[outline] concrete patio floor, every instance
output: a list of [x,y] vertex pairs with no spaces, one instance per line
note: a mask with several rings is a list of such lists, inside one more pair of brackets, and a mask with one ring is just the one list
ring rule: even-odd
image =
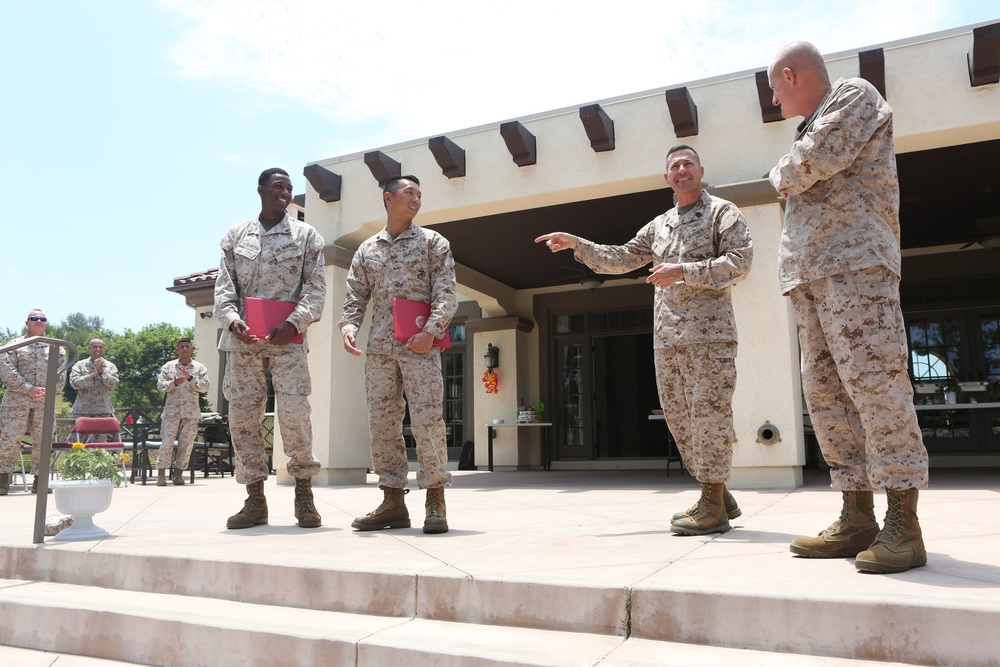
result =
[[[208,598],[238,599],[242,602],[411,619],[416,629],[422,620],[554,632],[553,661],[523,664],[685,665],[680,647],[743,650],[739,664],[786,664],[778,659],[832,656],[851,661],[814,664],[863,664],[866,660],[955,665],[1000,664],[1000,485],[1000,468],[932,470],[931,487],[920,495],[919,515],[929,556],[927,566],[896,575],[859,574],[851,559],[814,560],[795,557],[787,551],[790,539],[823,530],[839,513],[840,493],[830,489],[828,473],[806,470],[807,484],[794,490],[733,490],[743,512],[728,534],[684,538],[670,533],[670,515],[691,505],[700,493],[692,478],[657,470],[595,471],[455,472],[455,485],[446,492],[450,531],[442,536],[421,533],[424,493],[415,488],[407,497],[414,528],[363,533],[350,529],[351,519],[373,509],[382,498],[371,475],[367,485],[314,488],[324,527],[307,531],[294,526],[292,487],[266,483],[270,524],[243,530],[226,530],[226,518],[240,507],[246,493],[232,478],[197,478],[193,486],[132,485],[116,490],[111,508],[94,519],[113,535],[100,541],[31,544],[35,496],[16,490],[0,502],[0,599],[18,592],[19,582],[47,582]],[[52,654],[0,647],[0,664],[83,666],[88,662],[52,661]],[[598,661],[559,662],[574,634],[598,638],[590,649]],[[225,569],[233,565],[267,576],[249,583]],[[878,519],[885,513],[885,494],[875,494]],[[155,573],[162,563],[174,568],[167,578]],[[19,645],[17,639],[0,634],[0,644]],[[655,657],[671,645],[669,664]],[[412,591],[398,583],[413,580]],[[707,664],[696,655],[689,664]]]

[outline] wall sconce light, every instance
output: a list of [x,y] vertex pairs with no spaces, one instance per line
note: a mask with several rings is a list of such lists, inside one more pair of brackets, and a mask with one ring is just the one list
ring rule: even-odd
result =
[[498,368],[499,362],[499,348],[495,347],[492,343],[490,343],[484,357],[485,364],[487,369],[490,370]]
[[204,319],[209,318],[213,316],[213,311],[204,311],[200,313],[199,314],[200,318]]

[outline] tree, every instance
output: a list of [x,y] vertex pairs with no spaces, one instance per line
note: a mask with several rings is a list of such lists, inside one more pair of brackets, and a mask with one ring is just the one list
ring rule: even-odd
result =
[[114,337],[114,345],[108,344],[107,357],[118,367],[120,383],[112,392],[112,402],[117,407],[161,407],[165,396],[155,386],[161,366],[175,357],[175,347],[179,337],[193,337],[193,327],[179,328],[166,322],[144,326],[137,334],[128,329]]
[[115,335],[104,328],[103,319],[98,316],[87,316],[80,312],[76,312],[69,315],[59,324],[49,326],[46,332],[47,337],[62,339],[71,342],[76,346],[78,359],[87,357],[87,347],[91,339],[96,338],[104,339]]

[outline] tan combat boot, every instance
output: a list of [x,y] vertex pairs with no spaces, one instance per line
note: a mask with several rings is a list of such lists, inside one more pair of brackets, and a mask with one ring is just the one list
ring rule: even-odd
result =
[[298,526],[304,528],[315,528],[321,526],[321,517],[315,507],[311,486],[311,478],[296,478],[295,485],[294,513],[298,522]]
[[[726,486],[723,497],[724,503],[727,513],[728,519],[732,520],[742,515],[742,513],[734,497]],[[676,513],[672,517],[671,521],[675,521],[693,513],[697,510],[700,505],[701,500],[697,501],[694,505],[685,511]]]
[[157,477],[156,486],[161,487],[166,486],[166,469],[157,469]]
[[352,528],[363,531],[378,530],[389,528],[407,528],[412,525],[404,501],[404,495],[408,493],[408,489],[380,487],[384,493],[384,500],[376,509],[365,516],[356,518],[352,523]]
[[9,473],[0,473],[0,496],[4,496],[8,495],[9,489],[9,483],[10,477]]
[[181,486],[185,484],[184,477],[184,469],[174,468],[172,478],[172,482],[174,485]]
[[927,564],[927,558],[916,511],[919,490],[912,488],[903,490],[887,489],[888,504],[884,527],[868,549],[859,553],[855,563],[857,569],[865,572],[880,573],[898,573]]
[[724,533],[731,529],[726,509],[724,503],[725,483],[702,483],[702,496],[698,501],[696,511],[672,522],[671,531],[681,535],[704,535],[712,533]]
[[268,523],[268,510],[264,490],[264,481],[260,480],[251,484],[246,485],[248,496],[242,509],[236,514],[227,519],[227,529],[240,529]]
[[814,538],[795,538],[790,545],[790,551],[797,555],[814,558],[838,558],[854,556],[868,548],[876,538],[879,528],[873,511],[873,491],[842,491],[843,503],[841,515],[836,521]]
[[[38,493],[38,476],[34,476],[31,488],[31,493],[36,494]],[[47,492],[49,494],[53,493],[52,488],[49,488]]]
[[423,532],[428,534],[447,533],[448,529],[445,500],[444,495],[444,487],[427,488],[425,506],[425,519],[423,527]]

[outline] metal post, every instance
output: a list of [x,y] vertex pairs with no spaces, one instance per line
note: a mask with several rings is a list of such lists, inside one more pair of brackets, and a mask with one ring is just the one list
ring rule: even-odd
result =
[[39,467],[38,471],[33,471],[38,482],[34,528],[33,543],[38,544],[44,542],[44,534],[47,503],[49,472],[51,460],[51,453],[52,435],[54,424],[55,401],[58,394],[56,389],[59,373],[59,347],[54,345],[49,348],[41,440],[40,444],[35,442],[37,436],[33,433],[33,447],[40,446]]

